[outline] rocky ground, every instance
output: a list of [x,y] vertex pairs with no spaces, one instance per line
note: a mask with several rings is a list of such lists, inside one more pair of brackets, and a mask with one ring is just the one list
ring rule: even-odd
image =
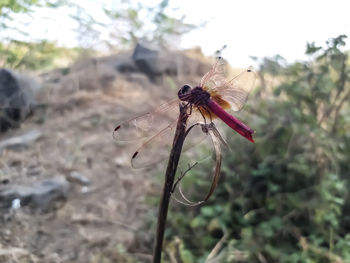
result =
[[36,103],[34,113],[21,123],[20,128],[10,130],[0,135],[0,220],[2,226],[0,230],[0,262],[132,262],[131,258],[138,258],[140,262],[148,262],[151,258],[154,230],[147,226],[148,222],[153,220],[157,211],[146,204],[145,197],[159,193],[161,184],[152,179],[156,168],[145,170],[134,170],[129,167],[129,152],[135,145],[118,145],[113,142],[112,132],[116,124],[121,120],[146,110],[176,95],[178,87],[185,83],[196,84],[209,68],[210,60],[205,59],[199,50],[184,52],[170,52],[163,56],[156,52],[145,60],[142,55],[145,50],[139,52],[126,53],[100,58],[86,58],[65,69],[60,69],[38,76],[40,87],[35,93]]

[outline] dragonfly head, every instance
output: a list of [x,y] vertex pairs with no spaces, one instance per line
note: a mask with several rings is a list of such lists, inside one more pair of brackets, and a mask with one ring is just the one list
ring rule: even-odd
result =
[[192,89],[192,87],[188,85],[184,85],[178,92],[178,96],[180,100],[186,101]]

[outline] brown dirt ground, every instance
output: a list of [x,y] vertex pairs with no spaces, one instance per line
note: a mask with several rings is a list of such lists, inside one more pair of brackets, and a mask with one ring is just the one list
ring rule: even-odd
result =
[[132,258],[138,258],[140,262],[148,262],[151,257],[154,229],[146,228],[146,223],[156,215],[156,210],[145,203],[145,196],[160,192],[161,182],[157,183],[152,178],[154,170],[134,170],[130,168],[128,151],[135,145],[117,146],[112,139],[112,131],[120,119],[151,108],[168,99],[168,94],[176,96],[176,88],[182,83],[198,83],[201,76],[209,67],[206,60],[198,50],[186,53],[194,59],[190,73],[174,78],[164,77],[160,83],[155,84],[150,82],[147,77],[139,73],[121,74],[110,67],[111,61],[124,58],[130,54],[122,54],[105,58],[81,60],[71,67],[69,73],[64,75],[60,69],[40,76],[43,86],[38,96],[40,103],[48,105],[47,110],[36,114],[23,123],[20,129],[7,133],[2,137],[8,137],[38,128],[44,135],[29,147],[21,150],[7,150],[0,153],[1,160],[0,164],[1,176],[9,179],[11,184],[19,183],[24,184],[59,175],[67,176],[71,171],[76,171],[92,180],[88,188],[73,183],[73,190],[67,200],[48,213],[33,212],[26,209],[5,212],[0,216],[2,224],[0,231],[0,262],[134,262]]

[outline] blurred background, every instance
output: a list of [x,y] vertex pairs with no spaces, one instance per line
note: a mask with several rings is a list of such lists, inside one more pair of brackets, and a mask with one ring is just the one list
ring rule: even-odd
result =
[[[171,201],[162,262],[296,262],[350,262],[350,132],[350,66],[347,35],[350,35],[349,2],[345,1],[211,1],[155,0],[139,1],[117,0],[100,1],[96,0],[6,0],[0,2],[0,211],[0,262],[151,262],[155,233],[157,212],[166,162],[146,169],[131,169],[130,156],[139,144],[119,144],[113,142],[112,131],[119,122],[148,110],[176,96],[178,89],[185,83],[196,85],[220,54],[229,62],[229,73],[253,65],[258,79],[246,106],[237,116],[255,130],[255,145],[221,126],[231,150],[224,150],[219,184],[209,201],[199,206],[191,207]],[[204,163],[189,172],[183,182],[183,189],[190,200],[202,200],[210,186],[211,164]],[[193,147],[200,154],[212,154],[210,147]],[[161,145],[155,151],[164,151]]]

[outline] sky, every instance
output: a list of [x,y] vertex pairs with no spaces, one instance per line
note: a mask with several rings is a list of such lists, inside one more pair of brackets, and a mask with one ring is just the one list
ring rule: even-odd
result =
[[[256,56],[261,57],[279,54],[284,57],[289,61],[304,59],[304,53],[306,46],[306,42],[310,42],[314,41],[318,44],[323,44],[328,38],[337,36],[341,34],[347,34],[350,38],[350,18],[349,20],[350,1],[342,1],[338,0],[326,1],[321,0],[315,1],[311,0],[305,1],[294,0],[294,1],[272,1],[267,0],[263,1],[256,0],[244,1],[231,1],[217,0],[213,1],[201,1],[203,6],[200,9],[201,16],[208,17],[212,14],[213,18],[206,27],[183,38],[183,45],[188,46],[200,39],[203,40],[202,46],[205,53],[209,53],[221,46],[223,43],[228,45],[224,54],[232,64],[237,64],[240,66],[249,63],[249,56]],[[191,10],[190,5],[186,9]]]
[[[197,24],[206,22],[205,26],[192,31],[181,38],[176,45],[180,48],[188,48],[200,46],[206,55],[210,55],[223,46],[228,45],[222,54],[233,66],[245,67],[254,63],[249,56],[265,57],[278,54],[286,58],[289,62],[305,59],[304,52],[306,47],[306,43],[314,41],[321,46],[327,39],[343,34],[350,36],[350,21],[349,16],[350,0],[306,0],[283,1],[273,0],[252,0],[248,1],[224,0],[191,1],[187,0],[170,0],[170,7],[175,9],[172,14],[179,16],[186,15],[186,22]],[[55,10],[45,10],[37,11],[36,19],[29,21],[31,37],[44,38],[55,40],[61,45],[72,46],[77,45],[76,34],[72,29],[77,25],[68,17],[69,9],[64,8],[59,11]],[[101,6],[107,3],[113,2],[113,0],[73,0],[88,10],[89,14],[98,20],[104,20]],[[151,6],[159,1],[145,0],[144,3]],[[106,33],[101,29],[101,38]]]

